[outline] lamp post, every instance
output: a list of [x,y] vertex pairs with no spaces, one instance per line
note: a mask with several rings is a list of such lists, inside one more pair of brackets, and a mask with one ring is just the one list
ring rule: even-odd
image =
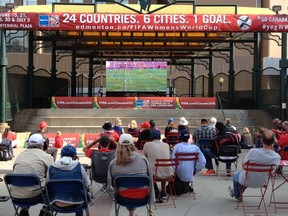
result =
[[220,77],[219,80],[220,91],[222,92],[223,90],[223,86],[224,78],[222,77]]

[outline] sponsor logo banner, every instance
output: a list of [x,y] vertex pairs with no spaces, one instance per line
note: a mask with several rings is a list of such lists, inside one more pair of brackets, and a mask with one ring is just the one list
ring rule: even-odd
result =
[[206,97],[204,98],[179,98],[179,108],[182,109],[217,109],[216,98],[212,97]]
[[176,98],[172,97],[139,97],[136,102],[136,108],[143,109],[175,109],[175,106]]
[[93,97],[53,97],[54,98],[52,100],[57,109],[58,108],[93,108]]

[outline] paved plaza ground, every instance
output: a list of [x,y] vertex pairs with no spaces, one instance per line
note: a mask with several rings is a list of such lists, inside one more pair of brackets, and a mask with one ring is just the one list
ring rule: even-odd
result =
[[[230,197],[227,191],[227,187],[232,184],[232,177],[227,177],[223,174],[219,179],[217,176],[204,176],[200,173],[197,173],[194,185],[196,196],[196,200],[189,196],[181,196],[176,198],[177,209],[172,206],[159,206],[155,211],[154,204],[152,207],[155,216],[200,216],[198,215],[207,216],[214,216],[218,215],[225,216],[239,216],[243,215],[243,211],[241,208],[235,209],[237,203],[234,199]],[[90,216],[111,216],[115,214],[113,201],[106,195],[104,195],[93,204],[90,208]],[[288,215],[288,209],[279,209],[275,215],[273,206],[269,206],[269,202],[271,191],[271,184],[270,184],[266,195],[266,199],[268,207],[269,215],[286,216]],[[14,210],[10,200],[9,201],[0,203],[0,216],[10,216],[14,215]],[[0,176],[2,179],[6,172],[11,172],[14,159],[12,161],[4,162],[0,161]],[[288,184],[283,186],[283,188],[278,191],[276,195],[279,200],[287,200]],[[30,208],[30,216],[38,216],[41,206],[42,205],[38,205]],[[80,159],[81,163],[90,163],[89,159],[84,156],[82,149],[78,149]],[[6,188],[4,182],[0,182],[0,195],[7,195],[8,193]],[[146,215],[146,208],[140,208],[136,210],[137,216],[142,216]],[[240,156],[238,169],[240,169],[243,158],[248,151],[244,149]],[[119,215],[127,216],[128,214],[127,210],[122,207]],[[248,189],[246,193],[258,193],[258,190]],[[16,157],[23,149],[18,147],[15,151]],[[58,214],[59,216],[66,215],[74,215],[72,214]],[[275,181],[280,182],[280,177]],[[255,216],[260,214],[248,214]]]

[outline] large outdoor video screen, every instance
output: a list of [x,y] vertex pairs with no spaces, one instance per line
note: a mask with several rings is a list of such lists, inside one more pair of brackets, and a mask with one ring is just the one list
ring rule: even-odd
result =
[[106,91],[109,92],[166,92],[167,88],[167,62],[159,61],[106,61]]

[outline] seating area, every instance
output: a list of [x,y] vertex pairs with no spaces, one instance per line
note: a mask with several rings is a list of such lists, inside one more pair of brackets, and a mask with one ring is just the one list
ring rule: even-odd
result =
[[[175,200],[176,208],[172,205],[170,206],[157,206],[156,210],[152,205],[152,207],[155,216],[178,215],[192,215],[196,212],[203,215],[242,216],[243,212],[242,208],[235,209],[237,202],[228,195],[227,187],[232,184],[232,177],[224,177],[219,179],[217,176],[204,176],[200,174],[196,174],[196,182],[195,180],[194,185],[196,196],[196,200],[183,196],[177,196]],[[110,196],[103,195],[92,204],[89,208],[90,215],[100,215],[115,216],[115,206]],[[275,214],[273,205],[269,205],[269,201],[271,192],[271,184],[269,184],[267,190],[265,198],[269,215],[282,216],[287,216],[287,209],[277,209],[277,213]],[[11,200],[4,202],[0,202],[0,209],[1,215],[15,215],[11,210],[12,206]],[[13,161],[1,162],[0,173],[0,177],[3,178],[6,173],[12,170],[12,166],[15,159],[11,160]],[[287,198],[287,193],[286,186],[283,186],[283,189],[277,190],[277,199],[282,200]],[[82,164],[90,164],[90,159],[84,156],[81,149],[77,149],[79,158]],[[0,195],[2,196],[9,195],[4,182],[0,182]],[[42,205],[39,204],[31,208],[30,215],[38,215]],[[142,216],[146,215],[147,211],[146,207],[137,208],[137,215]],[[248,150],[244,150],[239,155],[238,163],[242,162]],[[119,215],[127,215],[127,209],[122,207],[119,211]],[[16,157],[23,149],[17,148],[15,151]],[[66,215],[71,216],[75,214],[65,214],[59,213],[58,216],[62,216]],[[281,179],[278,176],[275,180],[278,185]],[[221,163],[219,168],[224,169],[225,164]],[[254,192],[254,189],[247,189],[247,194],[249,191]],[[240,169],[239,165],[238,169]]]

